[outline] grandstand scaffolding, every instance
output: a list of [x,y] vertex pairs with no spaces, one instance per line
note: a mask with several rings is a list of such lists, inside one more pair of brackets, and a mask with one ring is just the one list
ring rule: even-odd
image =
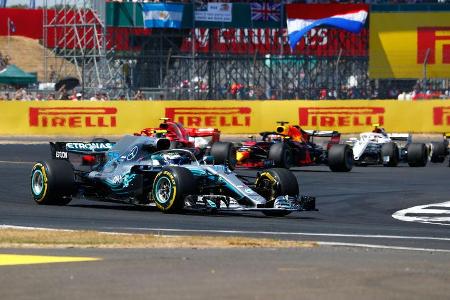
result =
[[[145,91],[153,98],[160,96],[166,99],[302,99],[368,98],[373,94],[374,82],[368,78],[367,37],[366,31],[358,35],[340,32],[339,40],[331,44],[332,38],[337,32],[323,30],[321,34],[330,36],[329,44],[317,44],[317,37],[310,37],[306,44],[299,51],[291,52],[286,40],[280,40],[280,36],[285,34],[284,29],[259,29],[257,37],[254,30],[241,30],[237,34],[234,30],[209,29],[196,29],[195,47],[191,47],[194,30],[154,29],[151,35],[144,39],[141,52],[132,58],[137,62],[133,69],[133,86]],[[359,49],[356,56],[353,49]]]
[[[43,29],[43,43],[45,48],[52,51],[44,51],[45,77],[46,82],[54,82],[69,76],[79,78],[81,86],[77,88],[84,96],[107,92],[111,98],[123,92],[126,84],[117,70],[121,68],[121,62],[114,59],[114,47],[107,46],[106,29],[106,5],[104,0],[44,0]],[[56,62],[55,57],[64,58]],[[50,60],[55,60],[52,64]]]

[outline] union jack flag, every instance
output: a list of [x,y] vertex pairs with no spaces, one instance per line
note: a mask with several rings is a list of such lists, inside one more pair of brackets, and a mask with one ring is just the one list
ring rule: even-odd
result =
[[251,4],[250,2],[251,10],[251,19],[254,21],[275,21],[279,22],[281,17],[281,4],[279,3],[264,2],[260,3],[256,2],[252,2]]

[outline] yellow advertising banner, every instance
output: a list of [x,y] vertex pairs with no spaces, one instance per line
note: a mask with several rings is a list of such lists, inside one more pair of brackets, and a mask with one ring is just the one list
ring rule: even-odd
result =
[[425,76],[424,69],[424,64],[426,61],[426,74],[427,78],[446,78],[450,77],[450,12],[425,12],[379,13],[374,12],[370,14],[369,65],[369,74],[371,78],[422,78]]
[[132,134],[148,127],[158,127],[160,117],[167,117],[182,123],[187,127],[217,127],[224,133],[239,133],[243,134],[274,130],[278,121],[287,121],[291,124],[299,124],[303,129],[324,130],[335,130],[345,133],[356,133],[371,130],[374,123],[382,124],[389,132],[450,132],[450,104],[443,100],[413,102],[392,100],[348,100],[346,101],[130,101],[86,102],[56,101],[36,101],[24,102],[16,101],[0,102],[0,109],[2,113],[0,120],[0,135],[87,135],[92,136]]

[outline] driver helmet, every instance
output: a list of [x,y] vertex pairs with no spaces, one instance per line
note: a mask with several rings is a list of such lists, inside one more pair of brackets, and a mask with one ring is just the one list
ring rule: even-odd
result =
[[184,156],[183,156],[178,153],[174,153],[173,152],[169,153],[163,154],[164,159],[170,163],[170,164],[179,165],[188,163],[188,159]]
[[380,127],[380,125],[378,124],[373,124],[374,128],[372,132],[376,133],[380,133],[381,134],[386,135],[386,132],[384,128]]
[[266,136],[267,140],[267,141],[271,142],[272,141],[279,141],[281,140],[281,136],[277,134],[270,134]]

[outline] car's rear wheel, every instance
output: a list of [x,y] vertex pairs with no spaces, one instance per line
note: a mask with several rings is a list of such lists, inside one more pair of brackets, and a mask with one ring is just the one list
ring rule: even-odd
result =
[[196,186],[195,176],[186,168],[172,166],[163,168],[155,177],[152,190],[152,198],[156,205],[161,211],[169,213],[180,211],[184,206],[184,200],[186,196],[195,194]]
[[383,163],[384,166],[389,167],[395,167],[398,165],[399,157],[399,152],[397,144],[393,143],[386,143],[382,145],[381,151],[381,155]]
[[[296,197],[298,197],[299,193],[299,186],[296,178],[294,174],[290,171],[286,169],[282,168],[274,168],[272,169],[264,170],[258,177],[255,182],[255,188],[257,192],[267,200],[267,208],[274,208],[275,199],[279,196],[286,195]],[[277,210],[263,211],[264,214],[268,216],[283,216],[287,215],[292,212],[279,209],[281,210]]]
[[276,143],[270,146],[269,152],[268,159],[273,160],[275,166],[279,168],[284,168],[288,169],[293,166],[293,157],[292,152],[289,147],[289,146],[284,143]]
[[331,171],[336,172],[349,172],[353,167],[354,161],[353,152],[350,146],[346,144],[333,144],[328,151],[328,164]]
[[425,167],[428,161],[428,153],[426,145],[422,143],[411,143],[407,148],[407,161],[409,166],[412,167]]
[[66,205],[71,201],[71,197],[75,191],[75,181],[73,167],[67,160],[50,160],[41,162],[35,163],[31,172],[31,191],[34,201],[39,204],[46,205]]
[[430,155],[430,161],[434,163],[440,163],[444,162],[446,155],[446,146],[444,142],[431,142],[430,144],[431,148]]
[[214,162],[217,164],[223,164],[227,165],[229,169],[234,170],[236,166],[237,160],[236,153],[236,149],[232,143],[228,142],[215,142],[212,146],[211,148],[210,155],[214,157]]

